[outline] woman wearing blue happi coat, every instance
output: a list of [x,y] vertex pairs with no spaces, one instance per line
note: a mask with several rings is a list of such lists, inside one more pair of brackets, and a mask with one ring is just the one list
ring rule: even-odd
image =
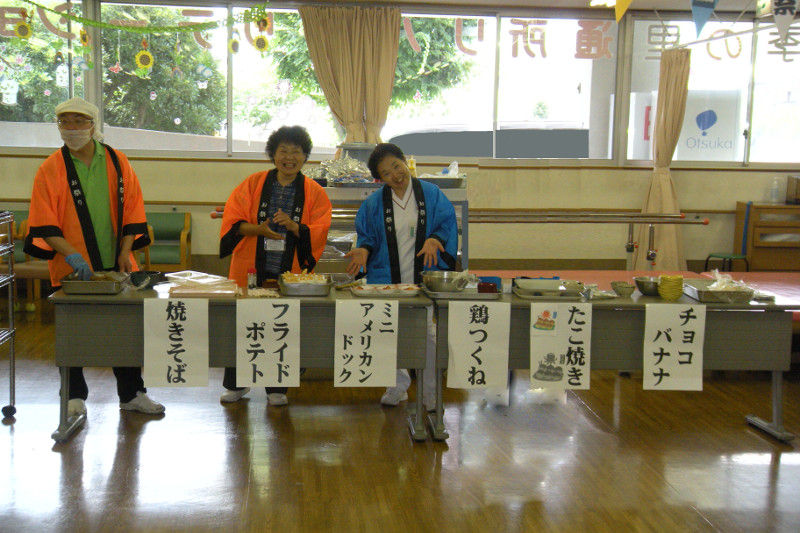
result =
[[[368,165],[373,177],[384,182],[384,186],[369,196],[359,208],[356,218],[357,245],[347,256],[352,259],[346,271],[354,276],[363,269],[369,284],[394,283],[420,283],[422,270],[454,270],[458,243],[457,221],[453,205],[436,185],[412,177],[402,150],[394,144],[378,144],[370,156]],[[432,363],[435,356],[435,331],[429,326],[427,351],[429,371],[425,373],[425,386],[424,403],[429,408],[434,408],[435,367]],[[397,405],[408,398],[407,392],[411,379],[406,370],[398,370],[397,386],[388,389],[380,401],[385,405]]]

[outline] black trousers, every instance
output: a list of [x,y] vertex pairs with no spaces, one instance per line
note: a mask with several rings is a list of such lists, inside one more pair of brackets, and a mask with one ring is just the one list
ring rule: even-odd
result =
[[[236,372],[234,367],[226,367],[224,372],[223,385],[227,390],[240,390],[244,387],[236,387]],[[288,387],[265,387],[267,394],[274,393],[286,394],[288,390]]]
[[[134,399],[138,391],[146,392],[141,375],[141,367],[113,367],[112,369],[117,381],[117,391],[121,403],[126,403]],[[69,399],[81,399],[86,400],[88,396],[88,388],[83,373],[83,367],[68,367],[69,389]]]

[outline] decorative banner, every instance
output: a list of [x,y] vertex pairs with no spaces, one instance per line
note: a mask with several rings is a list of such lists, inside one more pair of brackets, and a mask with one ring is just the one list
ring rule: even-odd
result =
[[696,35],[699,37],[703,27],[709,19],[719,0],[692,0],[691,4],[693,19],[696,29]]
[[792,24],[797,8],[797,0],[772,0],[772,11],[777,29],[780,37],[783,42],[786,42],[788,29]]
[[506,388],[508,383],[509,336],[510,328],[510,303],[505,302],[451,301],[448,307],[448,319],[449,359],[447,377],[447,386],[451,388]]
[[530,360],[531,388],[576,389],[590,389],[590,379],[592,306],[588,303],[532,303],[530,310]]
[[647,304],[644,338],[643,369],[643,389],[648,390],[687,390],[702,391],[703,351],[706,316],[706,309],[705,305],[681,304]]
[[621,19],[627,10],[632,2],[632,0],[621,0],[616,3],[615,8],[616,20],[618,24]]
[[208,329],[208,301],[204,299],[190,299],[184,300],[151,298],[143,301],[144,343],[144,364],[143,379],[146,387],[208,387],[209,350]]
[[756,5],[756,10],[755,14],[757,18],[765,17],[771,14],[772,0],[757,0]]
[[300,301],[296,299],[264,300],[257,299],[241,299],[237,301],[236,318],[236,387],[298,387],[300,383]]
[[235,24],[244,22],[249,23],[266,18],[271,20],[271,15],[267,13],[268,3],[257,5],[239,14],[229,16],[222,20],[198,23],[185,23],[175,26],[161,26],[149,25],[143,26],[111,24],[77,16],[67,11],[59,11],[31,0],[20,0],[35,7],[39,13],[47,12],[55,16],[88,26],[105,29],[116,29],[131,33],[148,34],[159,34],[180,32],[185,33],[209,30],[224,26],[231,27]]
[[337,300],[335,322],[334,375],[334,387],[375,387],[379,386],[392,387],[396,385],[397,355],[397,340],[399,305],[397,300]]

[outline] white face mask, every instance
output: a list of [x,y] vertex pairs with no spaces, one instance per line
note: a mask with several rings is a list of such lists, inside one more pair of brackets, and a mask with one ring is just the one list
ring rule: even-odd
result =
[[86,146],[92,139],[93,128],[81,130],[70,130],[60,129],[60,134],[62,139],[70,150],[77,151]]

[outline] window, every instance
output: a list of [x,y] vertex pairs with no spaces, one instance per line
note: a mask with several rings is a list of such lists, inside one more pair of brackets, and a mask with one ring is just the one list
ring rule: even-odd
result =
[[437,17],[413,15],[403,15],[394,87],[387,121],[382,133],[382,139],[398,144],[409,155],[481,156],[492,157],[492,122],[494,99],[496,19],[485,17]]
[[498,102],[497,157],[562,158],[583,158],[606,159],[611,157],[609,136],[613,119],[613,99],[616,71],[617,25],[611,20],[540,19],[540,18],[501,18],[500,60]]
[[776,30],[762,31],[757,34],[754,86],[752,132],[750,152],[750,160],[756,162],[774,162],[795,163],[800,161],[800,155],[797,150],[797,140],[800,136],[800,125],[796,117],[800,116],[800,28],[796,25],[790,28],[786,45],[780,41]]
[[[102,58],[104,119],[106,140],[112,145],[122,149],[176,150],[193,151],[213,150],[226,151],[228,141],[222,134],[226,119],[226,67],[227,27],[201,31],[151,34],[110,29],[103,29]],[[225,19],[228,11],[219,8],[163,7],[123,4],[102,4],[102,21],[116,26],[125,24],[144,29],[149,26],[176,27],[182,23]]]
[[[314,151],[333,152],[344,136],[344,129],[339,127],[332,115],[315,75],[305,40],[301,19],[297,11],[272,11],[267,18],[267,25],[261,33],[256,24],[238,25],[233,38],[239,41],[238,53],[233,55],[233,118],[232,131],[234,152],[264,152],[266,141],[271,132],[283,125],[301,125],[308,130],[314,144]],[[268,40],[265,47],[255,40],[260,36]],[[239,15],[244,9],[235,9],[234,14]]]
[[[674,155],[672,160],[713,161],[742,161],[744,156],[744,137],[741,133],[746,129],[748,92],[751,67],[751,35],[744,34],[692,45],[689,87],[683,125]],[[696,40],[695,24],[691,21],[636,20],[634,26],[633,62],[632,66],[627,157],[636,160],[651,160],[653,147],[653,126],[655,122],[661,52],[669,47]],[[722,36],[752,29],[752,23],[707,22],[699,38]]]
[[[13,0],[3,0],[0,10],[0,56],[4,61],[0,63],[0,121],[13,123],[0,126],[0,146],[37,146],[56,147],[62,144],[55,123],[55,106],[70,97],[70,87],[75,95],[83,95],[84,74],[90,67],[90,60],[82,41],[81,28],[69,22],[61,23],[56,13],[67,9],[66,3],[44,1],[40,4],[48,9],[34,9],[30,4]],[[71,4],[74,13],[80,16],[80,4]]]

